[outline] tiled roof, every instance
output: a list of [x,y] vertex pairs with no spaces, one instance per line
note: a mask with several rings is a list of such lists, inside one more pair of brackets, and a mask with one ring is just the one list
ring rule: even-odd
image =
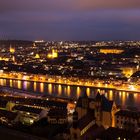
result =
[[122,116],[134,118],[140,118],[140,112],[133,111],[127,110],[122,110],[118,111],[115,115],[118,116]]
[[100,101],[101,100],[101,96],[99,92],[98,92],[95,98],[96,101]]
[[88,138],[88,136],[92,137],[91,136],[94,138],[98,137],[101,133],[105,130],[103,126],[99,126],[97,124],[93,125],[83,136],[82,134],[82,139],[84,139]]
[[[3,98],[5,99],[3,100],[16,102],[17,101],[24,104],[29,105],[34,105],[34,104],[39,106],[46,107],[52,107],[53,106],[59,108],[66,108],[67,106],[67,102],[60,101],[54,100],[49,100],[34,98],[36,99],[32,98],[25,98],[27,99],[23,98],[19,98],[21,97],[16,98],[14,97],[8,96]],[[1,96],[0,99],[3,99]]]
[[54,109],[50,109],[48,113],[48,116],[53,117],[67,117],[67,109],[62,109],[52,108]]
[[112,109],[113,101],[108,100],[103,94],[102,97],[101,103],[102,111],[110,112]]
[[77,102],[76,107],[82,107],[82,99],[85,98],[88,100],[88,103],[92,101],[94,101],[96,100],[92,98],[82,97],[84,96],[80,97],[79,98]]
[[5,99],[0,99],[0,107],[6,107],[6,105],[8,101],[4,100]]
[[12,120],[14,120],[16,118],[17,114],[18,113],[12,112],[5,110],[0,109],[0,117],[4,117],[11,121]]
[[41,109],[39,109],[31,107],[24,106],[18,105],[19,106],[15,106],[13,109],[20,111],[28,112],[37,114],[41,114],[39,113],[43,110]]
[[79,98],[77,102],[76,107],[82,107],[82,100],[83,98],[87,98],[88,100],[88,102],[94,101],[97,102],[95,101],[100,101],[101,103],[101,107],[102,111],[111,112],[112,108],[114,102],[107,99],[104,95],[100,95],[100,93],[98,92],[95,98],[96,99],[89,98],[86,96],[82,97],[84,96],[79,97]]
[[114,128],[115,127],[110,127],[102,133],[101,138],[115,140],[113,139],[117,139],[119,137],[125,139],[123,138],[132,139],[135,135],[135,133],[131,131],[128,131],[124,129]]
[[95,112],[90,112],[92,111],[89,112],[79,120],[78,121],[78,128],[81,130],[88,125],[91,121],[95,120],[94,113]]
[[79,98],[77,102],[76,107],[82,107],[82,99],[84,98],[80,97]]

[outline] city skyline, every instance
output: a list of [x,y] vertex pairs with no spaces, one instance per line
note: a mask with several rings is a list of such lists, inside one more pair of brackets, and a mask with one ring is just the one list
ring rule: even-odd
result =
[[26,140],[30,138],[33,140],[108,140],[140,140],[140,31],[140,0],[48,0],[8,0],[0,0],[0,133],[1,139],[8,140],[17,140],[19,139]]
[[122,1],[120,0],[116,1],[108,0],[104,2],[103,0],[97,1],[98,0],[91,1],[93,0],[81,0],[83,1],[78,0],[74,1],[74,0],[69,1],[61,0],[57,3],[53,0],[49,1],[43,0],[38,1],[28,0],[23,1],[13,0],[11,4],[6,0],[4,1],[0,0],[0,39],[23,39],[34,40],[38,39],[51,40],[140,40],[139,26],[140,22],[140,9],[139,11],[140,3],[138,0],[133,0]]

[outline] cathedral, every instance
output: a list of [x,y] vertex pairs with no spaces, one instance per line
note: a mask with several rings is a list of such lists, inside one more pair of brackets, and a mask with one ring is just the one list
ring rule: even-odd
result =
[[[102,93],[102,95],[98,92],[95,98],[90,98],[88,97],[86,91],[84,95],[80,97],[79,98],[76,105],[75,111],[73,114],[73,125],[70,130],[71,136],[71,140],[82,140],[85,135],[87,134],[92,135],[88,133],[91,132],[92,132],[94,128],[94,134],[96,130],[100,128],[102,128],[106,129],[106,128],[114,126],[115,118],[115,113],[118,111],[116,105],[114,101],[108,100]],[[84,138],[85,140],[85,137]]]

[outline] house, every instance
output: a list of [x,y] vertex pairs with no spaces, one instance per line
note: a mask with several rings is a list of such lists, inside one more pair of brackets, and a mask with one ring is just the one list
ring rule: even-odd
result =
[[48,113],[48,122],[51,124],[66,124],[68,122],[67,113],[67,109],[61,109],[55,108],[51,108]]
[[1,108],[5,108],[7,104],[8,101],[5,100],[0,98],[0,106]]
[[131,131],[133,131],[138,132],[140,129],[140,112],[136,111],[126,110],[122,110],[118,111],[115,115],[115,126],[116,128],[125,129]]
[[44,110],[32,107],[25,106],[19,105],[15,105],[17,106],[14,106],[13,110],[18,112],[18,117],[19,121],[23,123],[23,124],[30,125],[34,123],[34,121],[38,121],[40,119],[44,117],[47,117],[48,110]]
[[5,125],[9,125],[7,126],[14,124],[16,122],[18,114],[14,112],[12,112],[5,110],[0,109],[0,122]]
[[98,139],[99,140],[134,140],[132,139],[140,134],[138,133],[137,133],[133,131],[133,132],[128,130],[112,127],[110,127],[104,131],[100,134],[101,135],[97,137]]

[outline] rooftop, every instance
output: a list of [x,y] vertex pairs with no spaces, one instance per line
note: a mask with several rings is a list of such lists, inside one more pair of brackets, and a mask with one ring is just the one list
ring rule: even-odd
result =
[[119,116],[124,116],[134,118],[140,118],[140,112],[133,111],[127,110],[121,110],[119,111],[114,115]]

